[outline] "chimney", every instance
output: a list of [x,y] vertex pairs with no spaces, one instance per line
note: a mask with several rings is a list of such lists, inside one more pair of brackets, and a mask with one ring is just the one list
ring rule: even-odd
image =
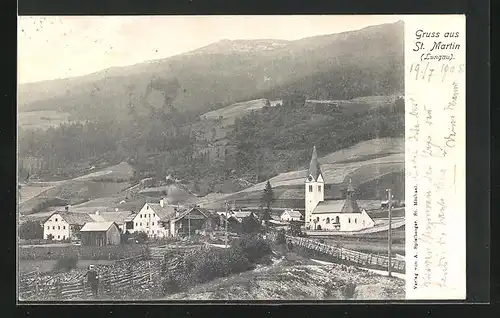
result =
[[159,203],[162,208],[164,207],[164,199],[162,198]]
[[65,211],[68,212],[69,210],[69,205],[65,206]]
[[118,212],[119,209],[117,208],[115,208],[115,212]]
[[95,215],[100,215],[100,213],[101,212],[97,211],[96,210]]

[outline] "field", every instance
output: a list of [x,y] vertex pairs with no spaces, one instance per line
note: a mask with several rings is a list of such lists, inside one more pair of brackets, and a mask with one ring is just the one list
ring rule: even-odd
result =
[[[350,113],[362,111],[372,108],[387,106],[393,106],[396,97],[393,94],[388,96],[370,96],[352,99],[350,100],[307,100],[305,105],[316,104],[337,104],[344,113]],[[249,113],[250,111],[264,108],[268,100],[266,99],[256,99],[233,104],[217,110],[205,113],[201,117],[202,119],[217,120],[220,116],[224,119],[232,119],[243,116]],[[281,100],[274,101],[269,101],[272,107],[279,103],[284,102]]]
[[[41,273],[48,273],[52,271],[58,260],[19,260],[19,269],[20,273],[28,273],[34,271],[38,269]],[[79,260],[77,264],[77,269],[87,269],[89,265],[107,265],[112,264],[115,260]]]
[[256,100],[252,100],[233,104],[223,108],[203,114],[200,118],[211,120],[217,120],[221,115],[224,119],[240,117],[243,116],[252,110],[256,110],[261,109],[266,105],[267,99],[258,99]]
[[84,246],[64,245],[62,244],[58,246],[47,246],[43,245],[35,246],[20,246],[18,252],[20,260],[34,261],[47,260],[57,260],[65,256],[73,255],[78,256],[78,260],[114,260],[127,258],[146,254],[146,247],[148,246],[139,244],[113,245],[99,247],[95,246]]
[[145,196],[160,197],[165,196],[169,203],[174,204],[181,203],[192,200],[196,198],[194,195],[183,189],[182,189],[175,185],[169,185],[165,186],[150,188],[146,188],[140,191],[139,190],[139,194]]
[[61,124],[69,121],[69,113],[67,113],[56,111],[33,111],[29,112],[22,112],[18,113],[18,125],[25,129],[41,129],[46,130],[51,127],[57,126]]
[[[122,192],[131,186],[130,180],[133,175],[133,168],[125,162],[120,163],[120,164],[96,171],[90,167],[87,172],[81,176],[71,179],[53,182],[35,182],[23,185],[21,189],[21,196],[20,213],[26,215],[40,212],[51,213],[46,210],[52,207],[60,207],[67,204],[76,205],[87,201],[103,199],[99,204],[94,203],[93,207],[107,207],[110,202],[110,197],[119,202],[121,197],[126,195]],[[79,212],[88,212],[83,210]]]

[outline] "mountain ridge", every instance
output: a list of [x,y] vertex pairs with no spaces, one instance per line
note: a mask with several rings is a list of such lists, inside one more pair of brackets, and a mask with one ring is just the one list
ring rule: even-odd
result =
[[[160,86],[165,89],[177,81],[181,89],[170,94],[173,106],[181,110],[207,111],[218,108],[237,102],[247,100],[279,88],[275,95],[282,95],[289,85],[303,81],[302,90],[306,92],[313,90],[320,77],[331,83],[330,91],[341,91],[341,87],[335,86],[345,74],[350,72],[370,90],[385,93],[386,91],[375,87],[377,82],[386,77],[397,78],[389,90],[400,90],[402,86],[402,79],[399,73],[404,64],[403,55],[403,27],[398,23],[367,27],[359,30],[330,35],[323,35],[291,41],[281,42],[287,44],[277,50],[249,52],[228,52],[224,49],[214,54],[181,54],[162,59],[143,62],[125,67],[115,67],[78,77],[23,84],[19,85],[19,111],[52,110],[71,113],[76,119],[90,119],[100,117],[111,117],[127,119],[123,112],[130,103],[139,108],[148,107],[143,96],[151,85],[154,75],[164,82]],[[374,78],[364,79],[358,77],[367,69],[377,70]],[[391,74],[377,74],[391,62],[396,66]],[[230,40],[229,43],[241,43],[236,40]],[[351,93],[355,97],[362,96],[356,93]],[[311,96],[318,99],[323,96]]]

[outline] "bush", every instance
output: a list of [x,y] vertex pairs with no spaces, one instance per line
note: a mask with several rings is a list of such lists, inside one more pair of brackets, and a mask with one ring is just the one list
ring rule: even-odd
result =
[[252,263],[257,263],[262,258],[271,254],[272,252],[271,247],[267,241],[254,235],[247,235],[237,240],[233,243],[232,248],[239,250],[241,250],[242,254]]
[[147,233],[143,232],[135,232],[133,236],[135,240],[138,244],[142,244],[146,242],[148,240],[148,236]]
[[59,259],[55,265],[54,269],[57,270],[64,270],[69,271],[76,268],[77,266],[78,261],[78,257],[73,255],[69,256],[65,256]]
[[40,223],[36,221],[32,220],[27,220],[27,221],[21,224],[19,230],[19,237],[22,239],[42,239],[43,237],[43,229]]
[[281,229],[281,230],[278,231],[275,242],[277,243],[275,244],[284,244],[286,243],[285,236],[285,231]]

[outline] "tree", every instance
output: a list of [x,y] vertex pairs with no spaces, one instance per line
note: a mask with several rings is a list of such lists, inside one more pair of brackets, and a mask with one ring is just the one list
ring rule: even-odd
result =
[[31,220],[29,220],[21,224],[19,231],[19,235],[21,239],[42,239],[43,237],[43,229],[39,222]]
[[259,233],[261,230],[261,226],[258,220],[251,216],[243,218],[243,219],[241,223],[241,228],[243,233],[246,234]]
[[271,208],[271,206],[275,199],[274,198],[274,192],[271,185],[269,180],[268,180],[265,187],[261,200],[262,203],[265,204],[265,208],[262,215],[262,218],[266,223],[267,226],[268,222],[271,218],[270,214]]

